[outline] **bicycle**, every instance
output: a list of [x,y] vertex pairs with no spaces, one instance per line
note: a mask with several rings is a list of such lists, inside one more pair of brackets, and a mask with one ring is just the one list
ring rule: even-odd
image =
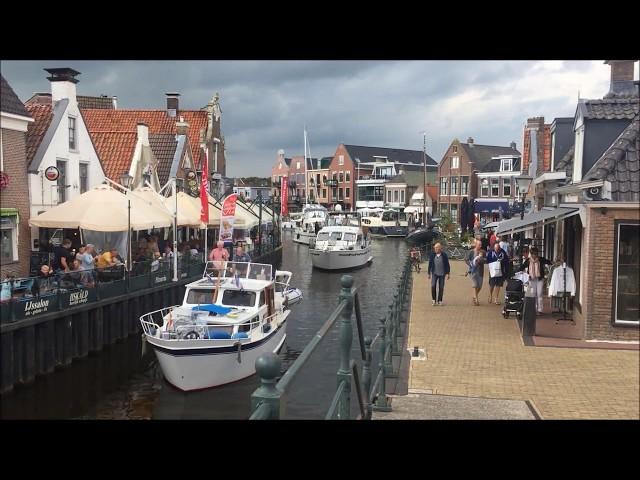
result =
[[411,263],[412,269],[413,269],[417,272],[415,273],[420,273],[420,268],[421,270],[420,263],[420,258],[418,257],[413,257],[412,255],[411,259]]

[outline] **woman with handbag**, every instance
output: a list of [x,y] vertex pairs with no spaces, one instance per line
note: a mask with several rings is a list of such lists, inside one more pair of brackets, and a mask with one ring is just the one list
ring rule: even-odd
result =
[[531,247],[529,258],[524,261],[519,271],[526,271],[529,276],[529,283],[534,289],[537,299],[537,314],[543,314],[543,293],[545,273],[545,265],[551,266],[553,264],[547,258],[537,256],[539,252],[537,247]]
[[489,281],[490,291],[488,303],[493,303],[494,291],[495,289],[495,304],[498,305],[500,304],[499,296],[501,288],[507,275],[509,267],[508,261],[508,256],[505,251],[501,248],[499,243],[495,242],[492,250],[489,251],[487,255],[487,261],[489,268],[490,277]]

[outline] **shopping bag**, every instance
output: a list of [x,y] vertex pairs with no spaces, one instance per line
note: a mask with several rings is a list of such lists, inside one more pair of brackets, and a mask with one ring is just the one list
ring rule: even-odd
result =
[[490,278],[496,277],[501,277],[502,275],[501,266],[501,262],[500,261],[496,261],[488,264],[489,268]]

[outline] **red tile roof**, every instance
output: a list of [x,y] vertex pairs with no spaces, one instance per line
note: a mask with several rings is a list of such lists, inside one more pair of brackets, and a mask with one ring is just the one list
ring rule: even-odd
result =
[[51,105],[32,103],[27,103],[25,106],[27,110],[34,120],[34,122],[29,124],[28,127],[26,140],[27,166],[31,163],[45,134],[48,129],[53,117],[53,113]]
[[137,141],[137,132],[92,132],[91,135],[96,151],[101,161],[104,170],[107,177],[116,182],[120,182],[120,178],[124,172],[129,170]]
[[206,132],[207,122],[207,114],[205,110],[193,111],[179,110],[176,117],[170,117],[165,110],[132,110],[126,109],[122,110],[94,109],[81,109],[88,129],[91,134],[102,132],[136,132],[137,123],[142,122],[148,125],[150,134],[176,134],[176,123],[182,116],[189,125],[188,136],[191,149],[194,155],[194,162],[198,169],[204,156],[200,145],[200,133],[203,128]]

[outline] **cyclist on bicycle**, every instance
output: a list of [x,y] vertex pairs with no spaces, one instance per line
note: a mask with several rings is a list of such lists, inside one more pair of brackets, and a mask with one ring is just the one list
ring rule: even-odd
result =
[[410,253],[411,260],[412,266],[418,270],[419,271],[421,259],[421,253],[420,249],[416,246],[415,246],[411,248]]

